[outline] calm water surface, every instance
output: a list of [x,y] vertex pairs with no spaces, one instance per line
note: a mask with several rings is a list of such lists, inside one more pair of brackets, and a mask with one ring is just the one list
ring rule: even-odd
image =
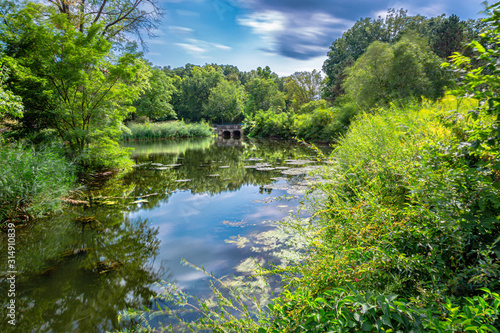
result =
[[[268,254],[258,248],[266,245],[261,236],[274,227],[268,221],[276,221],[296,213],[308,179],[305,170],[309,167],[319,165],[312,150],[297,143],[249,140],[238,141],[209,138],[203,139],[126,144],[135,149],[131,156],[137,163],[132,172],[103,180],[94,190],[82,189],[84,193],[94,198],[91,207],[76,206],[59,215],[41,220],[17,231],[16,258],[17,271],[16,294],[17,325],[13,328],[5,321],[6,280],[0,276],[1,308],[0,332],[104,332],[118,327],[117,316],[123,309],[150,306],[150,299],[158,289],[157,281],[172,281],[184,291],[199,297],[210,296],[209,279],[205,274],[181,263],[182,259],[199,266],[219,277],[242,273],[241,265],[249,256],[259,260],[272,260]],[[5,273],[6,253],[0,253],[1,271]],[[1,235],[2,249],[7,239]]]

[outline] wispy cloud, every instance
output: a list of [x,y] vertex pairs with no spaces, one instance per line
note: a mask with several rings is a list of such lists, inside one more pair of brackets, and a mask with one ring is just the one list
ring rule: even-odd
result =
[[186,50],[186,51],[192,55],[200,57],[204,57],[206,53],[208,53],[217,49],[228,51],[233,50],[230,46],[214,43],[192,38],[187,38],[184,43],[175,43],[175,45],[179,46]]
[[174,44],[183,48],[189,53],[193,55],[199,55],[199,54],[207,52],[209,50],[200,47],[196,45],[192,44],[184,43],[176,43]]
[[192,34],[194,30],[190,28],[179,26],[168,26],[167,28],[169,32],[178,35],[188,35]]

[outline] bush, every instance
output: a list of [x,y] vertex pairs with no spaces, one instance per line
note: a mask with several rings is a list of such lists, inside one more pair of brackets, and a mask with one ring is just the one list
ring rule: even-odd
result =
[[32,147],[27,147],[20,144],[8,144],[0,142],[0,163],[2,167],[0,171],[0,224],[21,218],[26,219],[37,217],[62,209],[61,197],[65,196],[74,186],[76,178],[74,166],[65,159],[57,147],[47,147],[36,150]]
[[287,139],[295,137],[309,141],[318,142],[333,142],[338,137],[346,132],[352,119],[358,114],[359,109],[355,104],[351,103],[336,107],[328,108],[324,102],[312,102],[303,106],[300,114],[281,112],[276,112],[272,109],[266,111],[260,110],[252,117],[246,118],[246,130],[251,137],[279,137]]

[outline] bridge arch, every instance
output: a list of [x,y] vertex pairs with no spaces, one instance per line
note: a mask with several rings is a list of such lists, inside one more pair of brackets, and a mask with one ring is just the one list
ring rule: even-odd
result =
[[216,133],[217,133],[219,137],[225,137],[238,138],[242,137],[242,132],[241,125],[239,124],[231,124],[227,125],[217,125],[214,129]]

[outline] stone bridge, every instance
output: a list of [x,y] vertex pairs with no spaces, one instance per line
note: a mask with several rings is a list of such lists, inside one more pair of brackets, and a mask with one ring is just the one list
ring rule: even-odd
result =
[[219,137],[225,137],[238,138],[242,137],[242,132],[241,125],[239,124],[230,124],[226,125],[216,125],[214,128],[215,132],[217,133]]

